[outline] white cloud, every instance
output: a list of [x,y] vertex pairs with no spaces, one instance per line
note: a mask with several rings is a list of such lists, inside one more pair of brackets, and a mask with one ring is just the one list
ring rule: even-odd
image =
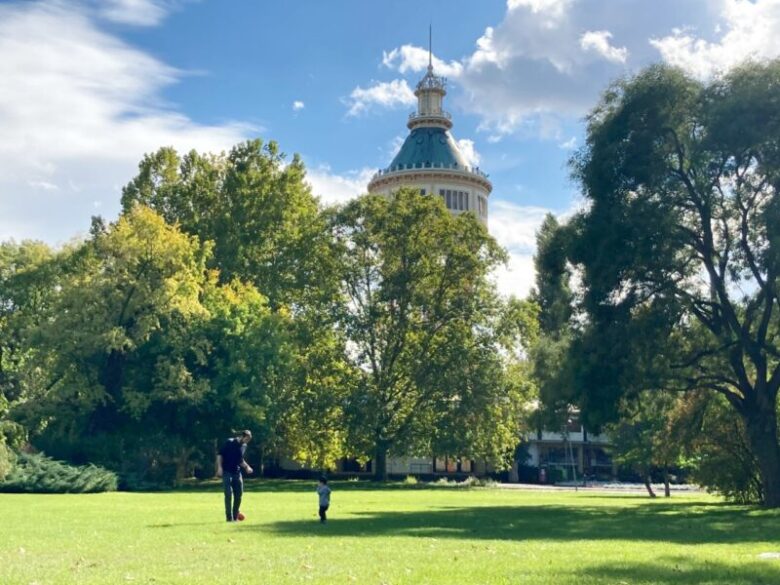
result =
[[489,231],[503,247],[518,252],[533,252],[535,248],[535,234],[546,214],[551,212],[550,209],[539,207],[518,205],[505,200],[490,201],[489,216]]
[[307,180],[311,185],[313,194],[319,197],[324,204],[340,204],[366,193],[368,183],[377,170],[372,168],[366,168],[350,171],[343,175],[335,174],[328,165],[320,165],[316,167],[307,169]]
[[102,0],[100,3],[101,7],[100,12],[101,16],[109,20],[122,23],[143,26],[151,26],[159,24],[166,16],[170,8],[170,2],[163,0]]
[[347,102],[349,106],[348,116],[357,116],[368,111],[375,105],[385,108],[392,108],[400,106],[408,106],[416,103],[416,97],[405,79],[396,79],[389,82],[379,82],[370,87],[364,89],[359,86],[352,91]]
[[47,181],[39,180],[30,180],[26,182],[31,188],[36,189],[41,189],[47,191],[54,191],[59,190],[59,186],[54,184]]
[[[589,30],[589,20],[595,20],[595,10],[583,12],[583,3],[572,0],[514,0],[503,21],[494,27],[488,27],[476,43],[476,49],[465,61],[464,71],[458,80],[465,93],[460,98],[461,107],[482,117],[481,129],[489,133],[494,141],[522,129],[557,138],[560,117],[581,117],[594,102],[602,86],[620,72],[615,67],[616,56],[623,53],[607,45],[619,53],[608,53],[611,59],[605,59],[603,53],[591,49],[592,38],[588,36],[587,51],[581,46],[583,30]],[[626,57],[629,50],[623,47]]]
[[299,111],[305,108],[305,106],[304,102],[299,100],[295,100],[292,105],[292,109],[295,111]]
[[625,63],[628,56],[628,50],[624,47],[619,48],[615,47],[610,44],[610,39],[613,35],[608,31],[588,31],[580,38],[580,45],[583,50],[588,51],[593,51],[599,54],[607,60],[618,63]]
[[518,254],[510,251],[508,261],[506,266],[502,266],[494,272],[493,278],[500,294],[506,297],[513,296],[520,298],[524,298],[529,295],[535,283],[535,271],[533,259],[533,254]]
[[510,0],[503,20],[485,31],[477,41],[474,52],[463,60],[464,69],[457,81],[464,92],[456,98],[461,109],[478,115],[481,119],[480,128],[495,141],[508,134],[520,132],[560,140],[560,129],[564,120],[580,119],[596,102],[601,92],[613,80],[628,71],[635,70],[657,59],[657,53],[648,42],[649,38],[665,34],[676,27],[697,26],[712,30],[717,20],[712,0],[654,0],[622,0],[618,3],[587,0]]
[[389,161],[393,159],[397,155],[404,143],[405,137],[400,135],[396,135],[388,144],[387,148],[383,150],[386,156],[382,156]]
[[764,59],[777,57],[780,53],[780,0],[720,0],[722,21],[715,29],[717,34],[726,31],[718,41],[709,41],[688,30],[675,30],[671,35],[652,39],[651,43],[661,54],[665,61],[683,68],[700,78],[707,78],[719,72],[725,71],[748,58]]
[[563,149],[564,150],[572,150],[576,148],[577,142],[577,138],[575,137],[571,137],[571,138],[559,144],[559,148]]
[[[663,38],[676,28],[714,31],[717,23],[722,20],[721,6],[739,6],[744,12],[749,0],[653,0],[622,0],[618,2],[587,0],[508,0],[506,13],[501,21],[485,29],[483,34],[475,40],[474,50],[460,60],[447,62],[437,59],[434,64],[438,71],[458,80],[453,96],[457,109],[480,117],[480,130],[485,132],[492,143],[512,133],[534,134],[559,141],[563,122],[579,119],[595,104],[604,88],[616,78],[658,59],[658,51],[647,41],[651,38]],[[427,65],[427,50],[409,45],[383,52],[383,63],[403,74],[418,73]],[[756,0],[749,12],[766,14],[768,4],[776,5],[780,0]],[[780,38],[780,34],[766,35],[768,41]],[[778,26],[764,24],[768,29],[778,31]]]
[[509,11],[521,8],[526,8],[530,9],[532,13],[544,13],[549,14],[552,18],[561,17],[573,0],[508,0],[507,5]]
[[[94,201],[102,201],[107,217],[119,211],[119,188],[131,179],[143,154],[168,144],[182,150],[219,151],[246,138],[254,129],[240,124],[202,125],[164,104],[162,89],[180,80],[182,73],[100,29],[96,17],[87,6],[54,0],[0,5],[0,128],[4,129],[0,147],[0,218],[0,238],[29,237],[58,243],[88,229]],[[47,189],[44,184],[71,188]]]
[[456,141],[458,148],[470,167],[479,167],[481,156],[476,150],[473,140],[467,139],[460,139]]
[[[429,54],[427,49],[407,44],[388,52],[384,51],[382,62],[388,68],[396,70],[402,74],[425,71],[429,63]],[[463,69],[463,65],[457,61],[445,62],[433,55],[432,58],[432,63],[435,73],[442,76],[455,78],[459,76]]]
[[501,199],[490,202],[488,223],[489,231],[500,245],[507,249],[509,256],[508,264],[495,272],[494,277],[500,293],[506,296],[513,295],[519,297],[526,297],[534,286],[535,274],[533,259],[536,250],[536,234],[547,213],[554,213],[560,222],[565,222],[577,211],[582,209],[583,204],[582,200],[575,200],[569,209],[560,212],[537,206],[523,206]]
[[507,249],[509,256],[508,266],[500,267],[494,275],[499,291],[506,296],[526,297],[534,285],[535,274],[533,260],[536,242],[536,234],[545,216],[551,210],[538,207],[520,206],[504,200],[490,201],[489,216],[489,230],[500,245]]

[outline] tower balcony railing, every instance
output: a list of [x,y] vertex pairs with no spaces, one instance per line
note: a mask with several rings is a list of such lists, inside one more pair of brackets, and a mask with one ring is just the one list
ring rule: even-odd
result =
[[448,120],[453,119],[450,113],[446,111],[442,111],[437,113],[425,113],[413,112],[409,114],[409,120],[421,119],[426,118],[433,118],[437,117],[444,118]]
[[461,165],[457,163],[447,164],[446,163],[432,163],[400,164],[378,170],[373,176],[371,180],[372,181],[384,176],[398,172],[425,170],[449,170],[458,171],[477,176],[486,180],[489,178],[489,175],[480,170],[479,167],[473,167]]

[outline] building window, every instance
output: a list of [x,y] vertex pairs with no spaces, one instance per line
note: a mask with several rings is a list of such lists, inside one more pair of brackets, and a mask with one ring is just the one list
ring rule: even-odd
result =
[[420,188],[420,195],[425,196],[426,194],[426,189],[422,188],[421,190]]
[[451,210],[466,211],[470,210],[469,199],[469,192],[447,189],[439,189],[439,194],[444,200],[447,208]]
[[487,203],[485,198],[479,195],[478,200],[479,213],[481,217],[486,217],[487,215]]

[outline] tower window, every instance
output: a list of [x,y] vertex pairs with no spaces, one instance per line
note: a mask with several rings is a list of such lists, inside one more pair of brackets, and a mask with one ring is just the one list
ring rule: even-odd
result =
[[463,211],[467,211],[470,209],[469,198],[469,192],[447,189],[439,189],[439,194],[444,200],[447,208],[451,210]]
[[487,202],[485,198],[479,195],[478,200],[479,213],[481,217],[486,217],[487,215]]

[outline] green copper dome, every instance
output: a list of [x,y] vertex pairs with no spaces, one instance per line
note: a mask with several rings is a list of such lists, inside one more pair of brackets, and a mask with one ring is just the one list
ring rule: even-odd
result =
[[452,137],[445,128],[435,127],[419,127],[412,130],[387,170],[391,171],[415,168],[431,168],[436,167],[465,169],[468,165]]

